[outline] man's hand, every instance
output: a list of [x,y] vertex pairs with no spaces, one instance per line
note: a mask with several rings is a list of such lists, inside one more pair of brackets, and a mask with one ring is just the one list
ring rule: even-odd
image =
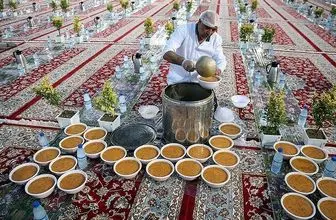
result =
[[193,61],[189,60],[185,60],[182,62],[182,66],[186,71],[191,72],[195,71],[195,63]]

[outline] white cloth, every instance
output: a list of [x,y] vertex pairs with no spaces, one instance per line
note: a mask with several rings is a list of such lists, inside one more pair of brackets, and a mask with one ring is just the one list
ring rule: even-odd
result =
[[[172,51],[186,59],[194,61],[196,63],[198,59],[202,56],[209,56],[213,58],[216,62],[217,68],[223,71],[226,66],[226,59],[223,53],[222,46],[222,39],[220,35],[216,33],[213,33],[208,41],[206,40],[199,44],[198,39],[196,33],[196,23],[188,23],[188,24],[178,27],[171,36],[164,49],[164,53]],[[168,84],[173,84],[183,82],[197,82],[197,75],[196,71],[190,73],[186,71],[183,67],[179,65],[171,64],[167,78],[168,80]]]

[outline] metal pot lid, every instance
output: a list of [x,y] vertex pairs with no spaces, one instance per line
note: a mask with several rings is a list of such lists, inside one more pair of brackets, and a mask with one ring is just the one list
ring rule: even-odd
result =
[[130,124],[122,126],[113,131],[110,138],[110,142],[114,145],[121,146],[125,148],[127,150],[134,150],[139,146],[153,142],[156,138],[156,131],[153,127],[146,124],[140,123],[133,123],[135,124]]

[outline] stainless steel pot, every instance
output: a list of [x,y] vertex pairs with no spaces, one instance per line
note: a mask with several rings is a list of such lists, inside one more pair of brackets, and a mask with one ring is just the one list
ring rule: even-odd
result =
[[212,123],[213,109],[214,105],[214,95],[213,91],[202,88],[198,83],[180,83],[178,84],[170,85],[165,88],[162,99],[163,101],[163,119],[164,139],[169,142],[176,142],[184,144],[189,144],[202,143],[208,140]]

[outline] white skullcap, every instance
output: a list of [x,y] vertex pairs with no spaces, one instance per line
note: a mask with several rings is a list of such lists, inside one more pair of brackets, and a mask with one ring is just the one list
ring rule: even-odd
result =
[[218,27],[219,21],[219,17],[217,13],[211,10],[206,10],[208,11],[204,11],[200,16],[200,21],[205,25],[211,28],[215,28]]

